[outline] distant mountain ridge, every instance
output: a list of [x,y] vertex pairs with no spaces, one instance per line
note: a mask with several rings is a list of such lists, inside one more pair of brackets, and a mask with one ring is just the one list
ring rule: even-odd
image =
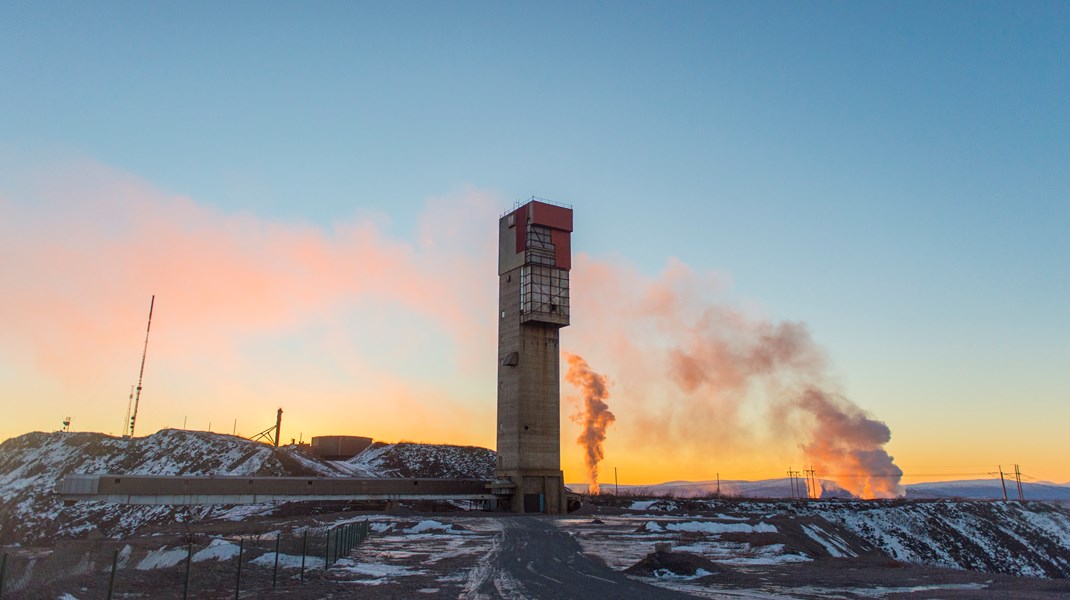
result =
[[[755,498],[787,498],[807,495],[805,480],[793,490],[791,480],[787,478],[774,479],[753,481],[734,480],[708,481],[672,481],[648,485],[619,485],[621,493],[673,496],[680,498],[712,496],[718,493],[728,497]],[[987,479],[921,483],[905,485],[906,499],[946,499],[999,500],[1003,499],[1003,488],[999,479]],[[1026,500],[1070,502],[1070,486],[1043,482],[1022,482],[1023,494]],[[819,480],[822,499],[846,499],[854,497],[834,482],[827,480]],[[1008,500],[1018,499],[1016,483],[1010,480],[1006,485]],[[587,483],[569,483],[569,487],[574,490],[586,490]],[[602,483],[603,494],[615,491],[613,484]]]

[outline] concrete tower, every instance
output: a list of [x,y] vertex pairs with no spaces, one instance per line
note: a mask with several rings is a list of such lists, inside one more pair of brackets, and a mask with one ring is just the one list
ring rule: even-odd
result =
[[559,330],[569,324],[569,301],[570,239],[573,223],[572,209],[533,198],[501,218],[499,224],[499,324],[497,409],[498,419],[496,476],[513,482],[510,509],[515,512],[563,513],[566,509],[563,476],[560,466],[560,365]]

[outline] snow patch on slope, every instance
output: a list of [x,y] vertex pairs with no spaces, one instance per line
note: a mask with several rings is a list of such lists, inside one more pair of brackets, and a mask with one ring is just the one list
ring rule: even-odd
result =
[[377,442],[370,446],[357,456],[347,461],[348,468],[383,477],[417,478],[428,477],[458,479],[489,479],[493,477],[495,453],[487,448],[438,444],[423,444],[409,443],[385,444]]

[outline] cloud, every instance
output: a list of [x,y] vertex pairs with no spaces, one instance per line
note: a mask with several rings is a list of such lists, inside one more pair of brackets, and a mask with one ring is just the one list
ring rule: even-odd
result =
[[[383,217],[354,218],[325,227],[229,212],[157,189],[147,182],[92,161],[78,161],[25,173],[5,172],[0,177],[0,272],[7,293],[0,295],[0,312],[8,317],[0,335],[0,359],[21,374],[20,380],[75,395],[106,386],[119,390],[136,372],[150,295],[157,295],[147,375],[158,378],[145,386],[160,398],[160,376],[170,377],[172,388],[186,385],[200,393],[253,395],[265,393],[265,379],[287,388],[295,373],[308,374],[307,390],[323,398],[341,391],[409,397],[421,386],[419,372],[492,374],[495,317],[495,226],[499,203],[492,195],[473,189],[429,200],[419,218],[415,242],[391,234]],[[442,403],[425,407],[433,414],[467,403],[465,410],[475,410],[467,383],[430,393]],[[384,373],[382,356],[405,351],[415,356],[438,355],[442,364],[397,359]],[[350,363],[332,370],[330,349],[346,348]],[[362,398],[361,403],[383,402],[384,398]],[[493,397],[480,399],[492,408]]]

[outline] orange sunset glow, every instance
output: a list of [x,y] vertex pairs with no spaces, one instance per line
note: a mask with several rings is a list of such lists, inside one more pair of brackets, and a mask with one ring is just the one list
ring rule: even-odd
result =
[[[54,429],[61,416],[72,415],[75,429],[120,433],[138,357],[149,295],[157,295],[139,422],[139,434],[181,426],[248,435],[271,424],[275,408],[285,409],[284,439],[330,434],[364,435],[387,441],[408,440],[494,446],[494,195],[473,189],[429,200],[419,217],[413,242],[391,233],[393,225],[385,214],[360,215],[327,229],[226,212],[159,189],[138,178],[93,162],[81,161],[54,168],[48,177],[23,178],[15,195],[0,200],[5,231],[0,244],[5,255],[20,257],[4,266],[6,280],[18,282],[19,292],[1,298],[3,312],[21,316],[5,329],[6,396],[21,399],[0,433],[14,437],[28,428]],[[615,421],[608,430],[601,480],[616,467],[624,483],[778,477],[790,466],[838,472],[840,484],[864,496],[895,494],[894,467],[889,460],[868,470],[847,457],[853,433],[832,433],[855,425],[875,431],[860,447],[876,451],[888,443],[887,428],[850,401],[829,372],[834,360],[814,342],[805,323],[771,321],[759,310],[731,298],[731,282],[727,274],[698,271],[674,258],[653,278],[622,261],[578,253],[574,267],[574,325],[563,334],[563,349],[579,353],[608,378]],[[994,470],[976,456],[956,458],[953,447],[931,457],[936,439],[899,445],[894,427],[888,448],[911,480]],[[569,481],[580,481],[586,471],[573,416],[581,409],[573,387],[562,382],[562,464]],[[1030,471],[1059,478],[1059,464],[1036,455]],[[828,416],[799,390],[822,385],[822,407],[838,407]]]

